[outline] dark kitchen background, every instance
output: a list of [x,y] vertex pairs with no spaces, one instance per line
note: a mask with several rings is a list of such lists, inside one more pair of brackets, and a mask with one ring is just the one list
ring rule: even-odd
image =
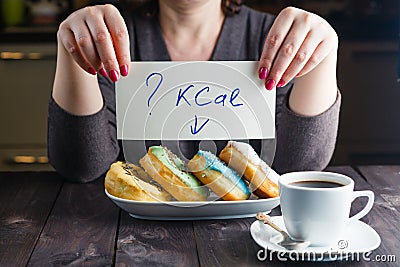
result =
[[[258,0],[247,0],[247,4],[257,9],[277,14],[283,7],[291,5],[312,11],[326,18],[338,32],[340,40],[338,67],[338,80],[343,99],[338,141],[332,164],[400,164],[400,87],[398,83],[399,59],[399,24],[400,0],[300,0],[296,1]],[[47,135],[47,105],[52,86],[56,59],[56,32],[59,23],[73,11],[89,4],[94,1],[74,0],[0,0],[0,126],[0,171],[9,170],[52,170],[47,161],[46,141]],[[119,5],[124,1],[97,1],[102,3],[107,2]]]

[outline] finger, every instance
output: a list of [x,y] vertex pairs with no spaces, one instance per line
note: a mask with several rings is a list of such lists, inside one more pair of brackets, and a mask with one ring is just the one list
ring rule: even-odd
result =
[[267,36],[260,59],[259,64],[259,78],[262,79],[266,79],[266,78],[275,58],[277,53],[283,42],[292,25],[293,21],[293,15],[285,9],[278,15]]
[[281,87],[285,85],[287,81],[291,80],[297,75],[298,75],[307,63],[318,46],[321,41],[320,36],[311,31],[307,36],[300,47],[295,55],[289,65],[281,76],[277,85],[277,87]]
[[304,75],[308,73],[321,63],[324,58],[326,58],[331,50],[331,48],[327,43],[326,41],[322,41],[318,46],[305,65],[299,72],[296,76],[299,77]]
[[102,14],[99,14],[98,9],[89,9],[90,15],[86,20],[86,24],[87,24],[95,45],[98,54],[102,63],[110,78],[114,83],[120,78],[118,61],[117,61],[112,40],[111,35],[106,25]]
[[306,38],[309,30],[309,26],[302,22],[295,21],[292,26],[280,48],[278,51],[265,83],[266,89],[270,90],[278,84],[282,83],[281,79],[286,70],[294,59],[296,54]]
[[58,37],[64,47],[74,60],[82,69],[91,74],[93,75],[97,74],[96,73],[95,69],[82,54],[77,43],[74,35],[72,31],[66,25],[62,24],[61,23],[58,33]]
[[122,76],[127,76],[129,71],[129,67],[131,59],[130,56],[130,51],[129,36],[127,28],[124,20],[117,9],[111,5],[107,5],[105,15],[105,21],[108,28],[110,32],[113,42],[117,60],[120,68],[120,72]]
[[82,23],[83,24],[78,24],[71,27],[71,29],[74,35],[77,44],[81,53],[85,58],[94,68],[94,69],[99,70],[101,66],[102,65],[91,35],[87,27],[87,25]]
[[105,69],[103,64],[102,63],[100,69],[99,67],[99,72],[101,75],[105,77],[109,77],[107,71]]

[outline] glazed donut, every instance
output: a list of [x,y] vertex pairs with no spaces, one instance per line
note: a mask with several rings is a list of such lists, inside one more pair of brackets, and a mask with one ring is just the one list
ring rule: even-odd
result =
[[206,185],[216,194],[224,200],[245,200],[249,198],[250,192],[245,182],[231,169],[210,152],[201,150],[188,162],[188,167],[198,179]]
[[246,180],[250,182],[250,187],[254,190],[254,194],[261,198],[275,197],[279,196],[278,184],[279,175],[261,159],[250,145],[246,143],[233,141],[229,141],[226,146],[221,152],[219,156],[221,160],[222,160],[238,173],[243,175]]
[[161,185],[163,189],[170,193],[177,201],[205,201],[209,195],[209,191],[207,187],[201,184],[199,180],[190,173],[182,171],[184,164],[179,158],[166,148],[161,146],[153,146],[148,149],[148,153],[139,161],[141,165],[150,176]]
[[114,196],[126,199],[140,201],[171,201],[171,195],[163,190],[152,182],[150,177],[138,166],[119,161],[112,164],[106,175],[104,183],[107,192]]

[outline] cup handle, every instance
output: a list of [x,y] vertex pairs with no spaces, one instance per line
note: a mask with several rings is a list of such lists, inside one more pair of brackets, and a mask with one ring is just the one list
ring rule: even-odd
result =
[[351,221],[356,220],[358,220],[365,216],[367,214],[368,214],[372,207],[374,202],[374,194],[373,192],[369,190],[364,190],[366,191],[357,191],[353,192],[353,196],[352,203],[356,198],[361,197],[368,197],[368,201],[365,207],[359,212],[351,217],[350,218]]

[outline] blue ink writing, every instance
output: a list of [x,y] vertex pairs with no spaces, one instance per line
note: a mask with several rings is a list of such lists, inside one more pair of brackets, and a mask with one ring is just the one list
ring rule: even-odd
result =
[[240,90],[241,89],[237,88],[233,90],[230,97],[230,101],[231,105],[235,107],[243,105],[243,103],[234,104],[233,101],[239,96]]
[[196,114],[195,117],[195,124],[193,128],[192,124],[190,127],[192,135],[195,135],[202,130],[204,126],[208,123],[210,119],[208,119],[197,129],[198,120]]
[[189,106],[191,106],[189,102],[184,95],[189,89],[194,87],[194,85],[189,85],[182,93],[182,89],[179,89],[179,91],[177,99],[176,106],[178,106],[180,102],[181,99],[184,99]]
[[[194,104],[200,107],[206,106],[211,104],[220,105],[224,107],[227,103],[228,94],[220,94],[215,97],[207,97],[211,90],[210,86],[205,86],[203,87],[195,93],[194,98],[185,95],[190,89],[194,89],[196,85],[190,84],[184,89],[179,89],[175,106],[178,107],[181,103],[185,103],[185,101],[188,106],[192,106],[190,102],[194,100]],[[162,83],[164,78],[162,74],[157,72],[154,72],[147,76],[146,81],[146,86],[150,88],[149,84],[150,80],[154,77],[158,77],[158,82],[155,86],[147,101],[147,106],[150,107],[151,100],[155,95],[159,89]],[[199,125],[198,119],[196,114],[194,120],[194,125],[190,125],[190,129],[193,136],[197,134],[205,127],[205,125],[211,120],[207,118],[204,122]],[[240,103],[237,99],[240,93],[240,89],[237,88],[230,92],[229,100],[229,104],[233,107],[238,107],[243,105],[243,103]],[[150,117],[153,114],[149,113]]]
[[[228,94],[220,94],[216,96],[213,100],[205,101],[201,101],[202,98],[210,99],[210,97],[207,98],[206,95],[210,93],[211,89],[209,86],[205,86],[196,92],[194,96],[194,104],[200,107],[209,105],[213,103],[219,105],[225,106],[227,102]],[[191,104],[192,98],[186,95],[190,89],[194,89],[195,87],[192,83],[184,89],[179,89],[175,106],[179,106],[181,103],[185,103],[189,106],[193,106]],[[240,93],[240,89],[236,88],[230,93],[229,102],[232,107],[238,107],[243,105],[243,103],[238,103],[236,99],[238,98]]]
[[210,104],[212,101],[207,102],[203,103],[199,103],[197,99],[198,99],[198,97],[202,92],[206,90],[208,93],[210,88],[207,86],[205,87],[198,92],[196,93],[195,97],[195,101],[198,106],[202,106]]
[[227,96],[226,94],[222,94],[224,95],[219,95],[217,98],[216,97],[214,101],[216,105],[217,104],[218,106],[218,104],[222,104],[223,107],[225,104],[225,100]]
[[163,80],[163,75],[161,73],[153,72],[155,73],[151,73],[146,79],[146,84],[147,88],[149,86],[149,82],[150,78],[156,75],[157,75],[161,78],[160,79],[156,87],[148,99],[147,104],[149,108],[150,106],[150,102],[152,98],[155,94],[159,88]]

